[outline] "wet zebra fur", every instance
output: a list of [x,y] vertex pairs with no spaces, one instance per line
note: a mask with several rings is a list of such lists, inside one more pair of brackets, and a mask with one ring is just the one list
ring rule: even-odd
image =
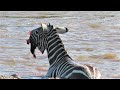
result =
[[47,50],[48,58],[50,66],[46,75],[46,77],[50,78],[52,77],[56,78],[57,77],[64,79],[100,79],[101,75],[98,69],[92,66],[88,65],[84,64],[86,65],[80,65],[76,63],[75,62],[67,53],[62,42],[62,41],[59,36],[56,30],[56,29],[53,28],[53,25],[47,24],[41,24],[41,27],[33,30],[32,29],[31,34],[29,38],[29,43],[31,43],[31,49],[30,49],[32,54],[33,54],[34,57],[36,57],[35,54],[35,50],[37,46],[38,48],[42,53],[43,54],[45,50]]

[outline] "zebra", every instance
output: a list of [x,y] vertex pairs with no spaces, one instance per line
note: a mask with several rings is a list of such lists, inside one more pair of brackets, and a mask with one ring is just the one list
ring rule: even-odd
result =
[[36,29],[32,30],[30,36],[28,40],[29,40],[28,44],[31,43],[31,45],[30,50],[34,57],[36,58],[35,54],[35,50],[37,46],[38,48],[41,52],[43,54],[46,49],[47,51],[48,58],[49,62],[49,66],[50,65],[47,72],[45,76],[49,78],[53,78],[51,77],[57,78],[57,77],[61,79],[100,79],[101,75],[100,71],[97,68],[90,65],[84,64],[85,65],[81,65],[75,62],[67,53],[67,52],[64,47],[64,44],[63,44],[61,39],[56,29],[54,29],[53,24],[52,26],[49,22],[49,24],[45,24],[43,23],[42,22],[41,27],[40,27]]

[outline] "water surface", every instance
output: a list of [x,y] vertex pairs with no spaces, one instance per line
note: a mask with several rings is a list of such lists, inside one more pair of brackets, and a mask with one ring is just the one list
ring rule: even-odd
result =
[[26,44],[26,38],[27,40],[29,36],[28,33],[29,31],[36,28],[40,26],[40,23],[45,22],[49,22],[55,26],[55,27],[59,27],[60,26],[69,28],[69,32],[60,36],[63,41],[63,42],[68,53],[75,61],[81,64],[90,64],[96,67],[101,71],[102,77],[103,78],[120,78],[120,12],[118,11],[0,11],[0,75],[10,75],[15,73],[16,74],[20,76],[38,76],[45,75],[49,66],[49,65],[46,52],[42,55],[37,49],[36,52],[37,57],[35,60],[32,56],[30,52],[30,46]]

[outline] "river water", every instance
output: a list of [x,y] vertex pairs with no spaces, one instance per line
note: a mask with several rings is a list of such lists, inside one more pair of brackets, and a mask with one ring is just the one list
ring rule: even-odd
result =
[[116,79],[120,78],[120,11],[0,11],[0,75],[7,75],[16,74],[19,76],[40,76],[45,75],[49,66],[48,60],[47,57],[47,53],[42,54],[37,50],[36,49],[36,54],[37,58],[35,60],[32,56],[30,52],[30,46],[26,44],[26,38],[27,40],[29,36],[28,33],[29,31],[36,28],[40,26],[40,23],[48,23],[48,22],[52,24],[56,27],[67,27],[69,30],[69,32],[60,35],[60,36],[63,41],[65,48],[70,56],[77,62],[81,64],[89,64],[98,68],[102,74],[102,78],[112,79]]

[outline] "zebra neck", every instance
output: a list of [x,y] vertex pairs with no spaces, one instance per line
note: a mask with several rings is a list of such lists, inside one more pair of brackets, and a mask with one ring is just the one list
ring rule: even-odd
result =
[[50,36],[49,35],[47,41],[48,45],[47,49],[48,57],[50,65],[60,60],[65,56],[67,55],[67,53],[62,42],[62,41],[57,33],[54,34]]

